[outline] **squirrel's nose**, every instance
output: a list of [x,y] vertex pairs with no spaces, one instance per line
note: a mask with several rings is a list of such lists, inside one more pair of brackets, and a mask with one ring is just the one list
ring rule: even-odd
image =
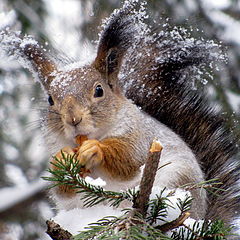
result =
[[72,125],[76,127],[82,120],[82,118],[78,118],[72,117],[71,122]]
[[78,117],[67,117],[69,118],[65,119],[66,123],[75,127],[79,124],[81,123],[82,119],[82,117],[76,118]]

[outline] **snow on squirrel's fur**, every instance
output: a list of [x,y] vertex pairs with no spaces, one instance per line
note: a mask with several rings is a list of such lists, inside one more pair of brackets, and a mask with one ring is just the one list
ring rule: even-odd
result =
[[31,36],[27,35],[23,37],[21,36],[21,32],[13,32],[8,29],[10,28],[6,28],[6,29],[0,32],[0,39],[1,43],[0,48],[7,54],[11,57],[18,60],[18,61],[22,66],[23,67],[27,69],[32,73],[35,80],[38,80],[38,76],[31,63],[27,60],[25,55],[23,53],[24,48],[29,45],[34,46],[41,48],[38,42]]

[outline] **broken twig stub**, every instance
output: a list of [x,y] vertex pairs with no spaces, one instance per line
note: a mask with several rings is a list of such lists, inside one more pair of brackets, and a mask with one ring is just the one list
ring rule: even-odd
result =
[[147,204],[149,200],[149,197],[151,193],[155,177],[157,172],[161,154],[162,148],[162,146],[159,141],[154,140],[150,148],[149,153],[145,166],[143,173],[142,179],[141,180],[139,194],[135,201],[134,205],[133,207],[138,210],[138,211],[143,217],[146,213],[147,209]]
[[48,228],[47,229],[46,233],[54,240],[72,240],[72,234],[65,230],[61,228],[59,224],[58,224],[53,221],[47,221],[46,223]]

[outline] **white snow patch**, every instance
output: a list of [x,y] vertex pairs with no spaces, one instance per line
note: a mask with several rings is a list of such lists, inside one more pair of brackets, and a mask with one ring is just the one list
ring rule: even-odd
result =
[[[3,149],[4,149],[3,151],[5,155],[8,158],[6,159],[12,160],[16,159],[19,155],[19,150],[14,146],[9,144],[3,143]],[[7,171],[6,171],[7,173],[9,172]],[[1,116],[0,118],[1,120]]]
[[[78,59],[85,58],[85,48],[89,48],[91,52],[93,48],[90,42],[86,42],[86,45],[81,44],[82,36],[81,31],[77,32],[76,30],[80,29],[82,24],[85,20],[84,17],[86,13],[82,7],[81,1],[75,0],[55,0],[47,1],[49,0],[44,0],[47,10],[49,14],[45,19],[46,32],[48,33],[51,43],[53,43],[56,49],[61,49],[61,52],[68,56],[69,58]],[[93,11],[90,8],[89,11]]]
[[181,189],[164,189],[159,187],[155,187],[155,185],[152,189],[152,192],[150,196],[150,199],[155,199],[156,197],[156,195],[159,195],[162,191],[162,193],[161,197],[163,198],[168,197],[166,198],[170,201],[167,201],[168,206],[167,209],[167,216],[168,217],[164,218],[164,221],[160,220],[157,220],[156,223],[154,223],[155,226],[164,224],[164,223],[172,221],[176,219],[180,216],[181,212],[178,206],[180,200],[183,201],[188,197],[191,197],[191,193],[188,191]]
[[24,236],[24,232],[22,226],[18,224],[10,223],[11,224],[3,225],[4,229],[4,230],[1,229],[0,235],[0,239],[5,240],[18,240],[23,238]]
[[19,168],[19,166],[11,164],[6,164],[4,168],[5,168],[5,173],[7,176],[16,186],[17,187],[22,188],[20,187],[25,187],[27,185],[27,181],[26,177],[21,168]]
[[239,217],[233,221],[234,231],[234,233],[240,236],[240,217]]
[[87,176],[85,179],[85,181],[89,184],[96,186],[98,186],[102,187],[106,185],[106,182],[99,177],[96,179],[90,178],[92,177]]
[[78,233],[80,231],[84,231],[88,224],[96,222],[101,219],[107,216],[114,216],[118,217],[122,215],[123,214],[121,210],[121,209],[114,208],[106,206],[98,205],[99,206],[90,207],[92,208],[82,209],[76,208],[68,211],[62,210],[52,219],[57,223],[61,225],[60,226],[72,233],[74,235]]
[[[25,37],[21,36],[21,32],[15,31],[9,31],[8,30],[0,32],[0,38],[1,42],[0,49],[2,50],[12,58],[17,60],[22,66],[23,67],[27,69],[32,73],[35,80],[38,80],[38,76],[35,70],[32,65],[31,61],[29,61],[28,57],[23,53],[24,49],[27,45],[36,46],[39,48],[41,48],[38,44],[36,40],[34,40],[32,36],[28,35],[24,36]],[[44,49],[41,50],[44,51]]]
[[230,0],[221,0],[213,1],[205,0],[201,0],[201,1],[203,4],[204,5],[209,9],[224,9],[230,6],[231,2]]
[[0,190],[1,201],[0,202],[0,211],[3,211],[10,208],[20,202],[26,199],[45,188],[47,185],[46,181],[44,181],[40,179],[40,180],[37,181],[32,183],[25,184],[20,186],[4,188]]
[[12,10],[8,12],[1,12],[0,15],[0,31],[6,29],[4,28],[10,27],[15,24],[16,20],[16,14],[14,10]]
[[240,35],[239,33],[240,25],[239,21],[237,21],[233,18],[225,13],[222,12],[217,10],[209,10],[205,9],[209,17],[213,22],[218,24],[220,25],[224,28],[220,36],[224,41],[228,41],[233,42],[236,44],[239,44],[240,42]]
[[240,108],[240,98],[239,94],[233,93],[235,92],[227,91],[226,92],[227,96],[229,100],[229,104],[230,102],[232,107],[233,107],[234,111],[238,112]]
[[[194,225],[195,224],[197,223],[199,228],[201,228],[203,226],[204,222],[204,220],[197,220],[190,218],[189,218],[184,221],[184,225],[188,227],[189,229],[193,229]],[[186,229],[185,227],[181,226],[179,227],[167,232],[166,234],[169,238],[173,233],[174,232],[178,232],[178,234],[181,230],[182,229]],[[188,231],[186,231],[188,230],[184,231],[184,238],[182,239],[187,239],[188,237]]]
[[26,36],[20,44],[19,46],[22,50],[23,49],[28,45],[32,45],[31,46],[35,45],[38,46],[38,42],[30,36],[27,36],[27,38]]
[[[40,132],[35,132],[35,134],[32,138],[31,143],[30,143],[26,152],[29,155],[27,156],[31,156],[31,158],[33,161],[31,162],[32,166],[37,167],[39,167],[42,162],[46,160],[46,147],[44,143],[43,144],[43,140],[41,132],[39,131]],[[26,131],[28,132],[30,132],[30,130]],[[31,133],[27,133],[29,134]]]
[[[60,224],[60,226],[70,232],[74,235],[81,231],[88,230],[84,228],[90,223],[94,223],[103,218],[107,216],[114,216],[118,217],[123,215],[122,208],[115,208],[111,207],[101,204],[93,207],[87,208],[76,208],[69,210],[60,210],[59,212],[53,219],[56,223]],[[161,225],[168,221],[172,221],[178,218],[181,213],[176,203],[179,203],[179,199],[184,200],[189,196],[190,196],[190,192],[180,189],[165,189],[157,187],[153,187],[152,192],[150,199],[155,199],[157,194],[158,196],[163,190],[162,197],[168,197],[169,201],[166,203],[169,204],[167,211],[168,215],[165,219],[165,221],[158,220],[154,225]],[[101,179],[97,179],[96,183],[99,185],[102,181]],[[85,179],[92,183],[93,179]],[[136,187],[135,190],[136,190],[140,187]]]
[[[196,223],[196,220],[191,218],[189,218],[185,220],[184,223],[185,225],[191,228],[193,228],[193,225]],[[203,225],[204,221],[205,220],[201,220],[197,221],[200,225],[199,226],[201,227]]]
[[50,208],[49,203],[48,203],[45,201],[40,201],[42,202],[38,202],[39,213],[40,213],[43,219],[48,219],[52,218],[55,214],[52,208]]

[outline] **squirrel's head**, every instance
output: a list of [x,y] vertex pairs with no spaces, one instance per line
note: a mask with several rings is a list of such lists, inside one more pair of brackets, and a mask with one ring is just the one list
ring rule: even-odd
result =
[[46,121],[48,129],[67,139],[72,140],[78,135],[85,135],[91,138],[98,138],[106,132],[112,124],[116,117],[117,112],[121,107],[124,102],[124,97],[121,93],[117,78],[119,66],[121,61],[121,56],[113,49],[109,50],[107,56],[103,56],[98,54],[95,60],[92,64],[77,68],[71,68],[68,66],[62,69],[58,69],[57,65],[45,53],[38,45],[26,45],[25,52],[32,64],[39,78],[41,83],[47,94],[47,99],[49,106],[46,116]]
[[57,135],[63,135],[68,138],[73,138],[77,135],[91,135],[96,138],[105,133],[116,119],[116,113],[123,103],[125,98],[121,93],[117,77],[121,64],[123,56],[132,44],[137,30],[140,30],[136,26],[136,15],[134,10],[134,4],[130,4],[131,5],[113,13],[103,31],[100,38],[96,59],[89,65],[82,67],[69,70],[59,69],[57,65],[38,44],[21,44],[21,52],[30,63],[34,70],[37,74],[43,87],[48,95],[49,109],[47,112],[47,126],[50,126],[50,130],[57,132]]

